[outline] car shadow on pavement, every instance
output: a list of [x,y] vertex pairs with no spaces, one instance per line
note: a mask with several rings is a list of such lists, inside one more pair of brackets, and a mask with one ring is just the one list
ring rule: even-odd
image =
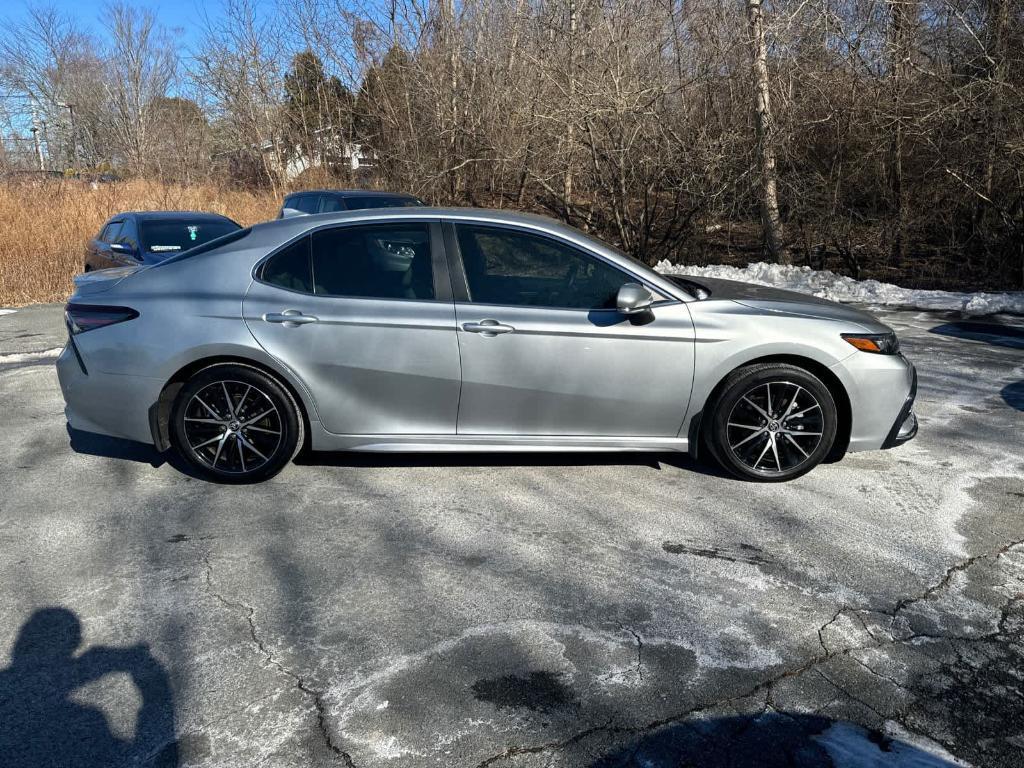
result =
[[[145,645],[126,647],[93,646],[78,654],[82,639],[82,624],[73,612],[63,607],[49,607],[36,610],[20,629],[11,652],[10,666],[0,670],[0,761],[7,768],[32,768],[48,765],[70,768],[99,768],[117,765],[144,765],[159,768],[172,768],[179,764],[172,691],[167,673]],[[126,739],[114,733],[104,711],[81,701],[83,687],[120,673],[128,675],[137,690],[141,703],[135,715],[133,735]]]
[[984,342],[992,345],[1024,350],[1024,327],[989,321],[985,322],[977,321],[955,321],[942,324],[929,329],[934,334]]
[[592,762],[590,768],[675,768],[679,766],[700,766],[704,768],[829,768],[836,766],[904,766],[918,768],[952,768],[959,764],[937,754],[847,721],[840,721],[817,715],[768,710],[761,714],[707,719],[691,719],[661,728]]
[[355,468],[370,467],[518,467],[642,466],[661,470],[663,465],[704,475],[732,479],[731,475],[705,459],[697,460],[684,453],[660,452],[555,452],[546,453],[486,452],[391,453],[383,452],[317,452],[303,451],[295,460],[296,464],[307,466],[322,466]]
[[173,451],[160,452],[152,445],[75,429],[68,424],[66,428],[72,450],[81,454],[148,464],[152,467],[157,468],[168,463],[179,472],[193,478],[199,478],[198,474]]
[[1002,389],[1000,393],[1004,401],[1011,407],[1017,410],[1024,411],[1024,380],[1009,384]]
[[166,462],[166,456],[156,450],[154,446],[143,443],[75,429],[68,425],[67,430],[70,441],[70,447],[77,453],[89,455],[120,459],[149,464],[154,467],[158,467]]

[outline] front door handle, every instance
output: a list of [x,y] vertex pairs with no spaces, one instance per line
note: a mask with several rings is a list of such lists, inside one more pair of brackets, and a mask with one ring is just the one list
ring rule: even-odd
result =
[[279,313],[267,313],[262,316],[266,322],[283,324],[287,327],[297,327],[300,325],[318,322],[318,318],[310,315],[305,315],[297,310],[290,309]]
[[515,329],[513,326],[502,324],[495,320],[491,319],[485,319],[478,322],[471,322],[463,324],[462,330],[473,333],[478,333],[486,337],[492,337],[501,334],[513,332]]

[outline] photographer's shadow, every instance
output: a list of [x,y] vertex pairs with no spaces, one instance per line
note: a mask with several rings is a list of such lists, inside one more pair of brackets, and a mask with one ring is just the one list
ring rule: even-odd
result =
[[[56,766],[71,768],[132,765],[172,768],[179,765],[171,687],[167,674],[145,645],[122,648],[94,646],[76,656],[81,640],[81,625],[74,613],[62,607],[38,609],[23,625],[12,649],[10,666],[0,672],[0,762],[9,768]],[[114,734],[102,710],[73,700],[79,688],[104,677],[127,672],[136,688],[142,703],[136,715],[133,737],[125,739]]]

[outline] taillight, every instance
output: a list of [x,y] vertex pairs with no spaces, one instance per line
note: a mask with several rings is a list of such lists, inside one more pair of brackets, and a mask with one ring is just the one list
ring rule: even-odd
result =
[[98,328],[111,325],[133,319],[139,316],[139,312],[126,307],[87,305],[70,303],[66,305],[65,316],[67,325],[71,334],[75,335]]

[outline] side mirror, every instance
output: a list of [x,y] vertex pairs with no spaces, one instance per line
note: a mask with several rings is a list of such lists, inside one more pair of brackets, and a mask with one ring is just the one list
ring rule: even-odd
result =
[[617,294],[617,308],[620,313],[627,315],[633,315],[649,312],[654,300],[652,293],[645,287],[638,283],[630,282],[622,285]]
[[109,245],[111,252],[135,258],[137,257],[136,250],[131,246],[124,243],[114,242]]

